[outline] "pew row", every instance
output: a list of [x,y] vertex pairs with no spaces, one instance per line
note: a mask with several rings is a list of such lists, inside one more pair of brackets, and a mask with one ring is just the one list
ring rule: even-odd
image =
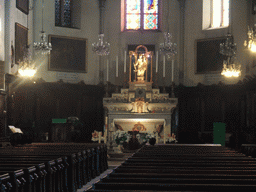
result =
[[242,190],[255,191],[256,187],[256,160],[253,159],[242,154],[221,146],[191,145],[177,145],[165,145],[145,146],[139,150],[118,167],[111,173],[96,183],[94,185],[88,192],[96,192],[100,191],[104,192],[111,191],[113,192],[118,191],[122,192],[129,191],[182,191],[203,191],[232,190]]
[[24,191],[33,192],[58,192],[60,191],[75,192],[89,181],[97,176],[108,168],[107,161],[107,155],[106,146],[99,144],[84,144],[62,143],[38,143],[23,146],[21,147],[16,147],[0,148],[0,169],[1,187],[0,192]]

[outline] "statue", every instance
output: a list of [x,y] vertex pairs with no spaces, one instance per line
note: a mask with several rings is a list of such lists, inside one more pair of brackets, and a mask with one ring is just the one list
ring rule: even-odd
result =
[[[141,83],[151,82],[152,84],[152,55],[153,55],[152,51],[148,51],[147,47],[144,46],[144,45],[140,45],[136,47],[135,51],[129,51],[130,61],[130,62],[129,83],[136,84],[136,82]],[[145,72],[146,70],[146,74]]]
[[147,68],[147,62],[146,58],[144,54],[140,54],[142,55],[139,55],[139,59],[137,59],[137,61],[134,65],[135,70],[133,71],[137,73],[137,77],[138,81],[142,81],[146,80],[144,78],[144,74]]

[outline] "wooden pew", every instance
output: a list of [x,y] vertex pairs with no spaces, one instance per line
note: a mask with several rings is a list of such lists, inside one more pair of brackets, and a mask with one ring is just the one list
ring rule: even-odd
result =
[[[11,169],[11,168],[7,171],[1,171],[0,169],[0,178],[8,179],[8,181],[5,186],[3,183],[2,187],[4,188],[0,189],[5,192],[6,191],[15,192],[19,192],[27,190],[31,185],[29,181],[28,183],[25,179],[25,175],[23,170],[21,169]],[[8,173],[8,174],[5,173],[9,172]],[[7,190],[4,190],[5,189]]]
[[256,161],[253,159],[223,147],[207,146],[183,146],[158,145],[156,146],[145,146],[118,167],[111,173],[93,186],[93,188],[89,190],[89,192],[104,191],[125,191],[129,190],[136,191],[192,191],[203,191],[232,190],[246,190],[251,191],[256,189]]
[[[20,158],[20,156],[13,156],[10,158],[0,158],[0,170],[4,172],[4,171],[8,171],[9,168],[14,168],[19,169],[17,168],[22,168],[25,173],[25,174],[30,172],[23,167],[30,166],[34,166],[37,172],[30,176],[31,178],[35,177],[35,179],[38,179],[38,183],[35,184],[40,186],[39,187],[38,191],[43,191],[42,187],[44,187],[48,189],[48,191],[64,191],[66,187],[67,188],[68,188],[67,183],[64,183],[65,179],[65,174],[64,172],[66,168],[66,166],[63,162],[61,158],[55,159],[57,160],[52,160],[50,161],[43,158],[38,159],[37,157],[33,159],[30,157]],[[28,178],[30,177],[25,177]]]
[[[0,159],[0,163],[4,164],[8,163],[8,159],[14,164],[16,163],[19,167],[20,163],[34,165],[42,163],[44,163],[46,168],[45,171],[47,172],[46,177],[46,185],[45,187],[50,191],[63,191],[63,189],[69,189],[69,191],[76,191],[76,189],[74,189],[75,184],[74,183],[76,178],[74,178],[74,164],[71,163],[75,161],[70,158],[76,158],[74,154],[68,157],[63,156],[65,157],[59,158],[61,156],[59,155],[46,154],[34,155],[34,153],[30,156],[27,152],[25,156],[17,154],[12,154],[5,155],[7,154],[1,154]],[[72,166],[73,164],[73,168],[69,168]]]
[[[57,158],[61,156],[66,155],[67,161],[66,161],[69,166],[69,169],[63,169],[64,165],[60,166],[55,169],[56,173],[56,177],[61,178],[59,182],[52,181],[56,184],[54,188],[58,191],[63,191],[64,186],[67,182],[66,188],[70,191],[74,192],[83,185],[91,179],[95,177],[107,169],[107,153],[106,146],[104,145],[97,146],[93,145],[79,144],[51,144],[45,143],[47,144],[38,144],[38,146],[32,145],[27,145],[23,147],[17,147],[5,149],[6,148],[0,148],[0,159],[9,157],[14,158],[20,158],[25,155],[35,159],[34,160],[44,157],[48,158],[53,157]],[[71,154],[72,149],[76,153]],[[56,171],[60,169],[60,172]],[[65,171],[61,171],[62,169]]]

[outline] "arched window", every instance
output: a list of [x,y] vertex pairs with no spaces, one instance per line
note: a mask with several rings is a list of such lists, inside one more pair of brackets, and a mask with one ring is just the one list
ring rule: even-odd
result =
[[125,13],[124,18],[124,29],[127,30],[157,30],[159,27],[159,15],[158,0],[124,0],[125,5],[124,6]]

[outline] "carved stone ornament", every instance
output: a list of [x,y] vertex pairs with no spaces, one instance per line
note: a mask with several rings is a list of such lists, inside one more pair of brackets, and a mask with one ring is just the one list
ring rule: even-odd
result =
[[156,131],[159,135],[163,130],[163,125],[161,124],[157,126],[159,127],[156,128]]
[[110,110],[113,111],[129,111],[127,107],[110,107]]
[[119,124],[115,124],[116,129],[121,130],[119,131],[123,131],[123,129]]
[[139,122],[137,124],[136,123],[132,129],[132,131],[146,131],[146,129],[144,125]]
[[156,107],[151,110],[156,111],[163,111],[161,112],[165,111],[169,111],[173,108],[169,107]]
[[144,98],[137,98],[135,101],[135,102],[137,106],[137,111],[138,113],[142,113],[143,111],[143,106],[145,102]]

